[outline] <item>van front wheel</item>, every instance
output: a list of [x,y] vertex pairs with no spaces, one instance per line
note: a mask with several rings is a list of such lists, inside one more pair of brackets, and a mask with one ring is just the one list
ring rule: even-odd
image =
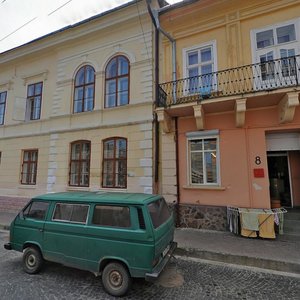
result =
[[41,254],[39,250],[33,247],[29,247],[25,249],[23,256],[23,268],[26,273],[30,274],[34,274],[39,272],[41,268],[43,263],[43,259]]
[[115,263],[109,263],[104,269],[102,275],[102,281],[104,288],[106,292],[113,296],[122,296],[126,294],[130,288],[131,284],[131,278],[129,273],[125,267],[122,264],[114,262]]

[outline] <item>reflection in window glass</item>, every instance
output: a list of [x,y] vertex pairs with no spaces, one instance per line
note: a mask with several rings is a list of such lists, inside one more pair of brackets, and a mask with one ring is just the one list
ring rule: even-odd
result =
[[294,24],[290,24],[292,25],[289,25],[277,28],[276,30],[278,42],[279,44],[284,43],[290,42],[291,41],[295,41],[296,39],[295,27]]
[[76,141],[71,144],[70,170],[69,179],[69,184],[72,186],[89,186],[89,180],[90,158],[90,141]]
[[266,47],[273,45],[274,45],[273,29],[269,30],[263,31],[262,32],[258,32],[256,35],[257,47],[258,49]]
[[106,84],[105,83],[106,88],[105,93],[105,107],[112,107],[129,104],[129,61],[123,56],[117,56],[111,59],[106,68],[105,76]]
[[103,141],[103,145],[104,150],[103,161],[103,174],[102,172],[103,178],[103,187],[125,188],[127,184],[127,140],[122,138],[114,138]]
[[149,211],[152,222],[154,228],[157,228],[167,221],[170,218],[171,214],[167,205],[164,199],[165,198],[159,198],[161,199],[155,201],[148,204],[148,211]]
[[127,228],[131,226],[130,215],[130,211],[129,207],[123,206],[104,206],[96,205],[94,211],[94,213],[92,223],[96,225],[105,226],[110,226],[123,228]]
[[39,220],[44,220],[46,215],[46,214],[49,204],[50,203],[44,202],[33,201],[23,212],[23,216],[27,218],[31,218]]
[[205,139],[194,139],[189,141],[190,163],[190,184],[218,184],[217,171],[217,154],[218,156],[217,147],[217,138],[209,138]]
[[74,204],[69,204],[58,203],[55,207],[55,211],[53,216],[53,220],[57,220],[67,222],[82,223],[86,223],[89,207],[88,205]]
[[93,67],[87,65],[80,68],[75,77],[74,94],[74,106],[73,110],[75,114],[76,113],[88,111],[92,111],[94,107],[94,100],[95,78],[95,71]]

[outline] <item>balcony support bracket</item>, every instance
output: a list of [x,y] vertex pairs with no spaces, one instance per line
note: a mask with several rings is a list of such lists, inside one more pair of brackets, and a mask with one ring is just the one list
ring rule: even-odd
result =
[[297,92],[290,92],[292,93],[287,93],[283,96],[278,105],[279,119],[279,123],[283,124],[286,123],[292,122],[294,118],[295,110],[296,106],[299,106],[299,93]]
[[245,98],[241,99],[236,100],[235,107],[235,111],[236,127],[240,128],[244,126],[245,124],[245,119],[246,107],[246,103],[247,99]]
[[172,129],[172,119],[164,109],[158,109],[156,110],[157,116],[157,120],[162,124],[162,128],[165,133],[170,133]]
[[205,125],[204,118],[205,117],[204,114],[203,105],[200,104],[198,105],[193,106],[194,111],[194,115],[196,122],[196,126],[198,130],[203,130]]

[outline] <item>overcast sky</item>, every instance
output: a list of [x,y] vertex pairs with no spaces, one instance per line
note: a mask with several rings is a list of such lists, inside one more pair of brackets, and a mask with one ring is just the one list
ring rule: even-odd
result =
[[[29,41],[59,29],[68,25],[76,23],[82,20],[128,2],[128,0],[0,0],[0,53],[23,44]],[[166,0],[171,4],[182,1],[180,0]]]

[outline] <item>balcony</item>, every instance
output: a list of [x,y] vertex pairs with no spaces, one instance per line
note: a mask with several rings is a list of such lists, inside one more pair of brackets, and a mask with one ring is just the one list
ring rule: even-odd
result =
[[157,107],[162,107],[167,108],[175,105],[195,102],[200,103],[204,100],[232,96],[239,96],[244,97],[252,93],[256,93],[260,92],[299,86],[300,64],[300,55],[266,61],[258,63],[220,71],[193,77],[181,79],[174,81],[163,83],[159,85],[159,95],[157,103]]

